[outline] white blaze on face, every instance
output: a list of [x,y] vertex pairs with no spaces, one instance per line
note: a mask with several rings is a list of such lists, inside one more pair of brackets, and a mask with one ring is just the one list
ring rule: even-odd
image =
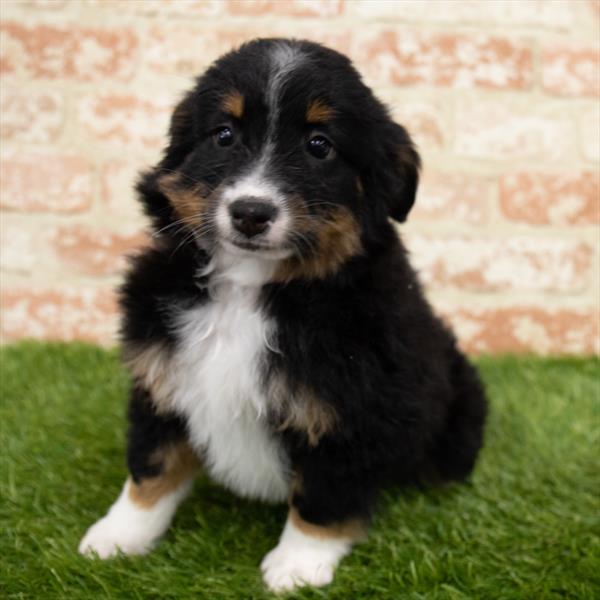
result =
[[264,154],[251,172],[224,189],[216,215],[217,227],[222,236],[226,238],[232,235],[234,231],[232,226],[229,208],[234,201],[244,198],[253,198],[257,201],[264,201],[278,208],[278,213],[277,217],[262,240],[269,245],[277,247],[283,243],[289,227],[290,219],[284,196],[279,190],[276,184],[265,177],[266,164],[263,160]]
[[[305,60],[305,55],[297,48],[285,42],[276,44],[271,53],[271,61],[269,81],[267,85],[266,98],[268,109],[268,122],[265,142],[261,153],[248,171],[232,184],[224,188],[216,215],[216,224],[222,238],[226,240],[234,234],[229,209],[232,203],[241,198],[250,197],[269,203],[278,208],[278,215],[266,234],[261,239],[264,243],[276,247],[284,242],[289,229],[291,219],[288,210],[285,196],[281,191],[277,182],[270,172],[270,165],[275,149],[275,139],[279,120],[281,93],[292,72]],[[275,258],[282,258],[278,254]]]
[[285,42],[281,42],[275,46],[270,55],[271,65],[266,97],[269,110],[269,116],[267,136],[268,142],[273,142],[278,124],[281,107],[281,99],[283,88],[293,72],[304,62],[305,56],[299,49],[290,45]]

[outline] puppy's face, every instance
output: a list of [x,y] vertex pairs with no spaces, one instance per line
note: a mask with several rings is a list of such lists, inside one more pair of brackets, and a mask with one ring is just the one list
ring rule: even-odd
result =
[[281,40],[257,40],[220,59],[198,82],[196,88],[185,97],[174,113],[165,157],[151,176],[153,192],[149,194],[148,181],[139,186],[159,226],[176,232],[181,224],[195,241],[207,250],[221,246],[233,252],[256,254],[267,258],[307,260],[327,253],[345,258],[361,251],[365,236],[372,235],[389,216],[403,221],[415,198],[419,159],[405,130],[390,121],[384,107],[376,100],[344,56],[312,43]]

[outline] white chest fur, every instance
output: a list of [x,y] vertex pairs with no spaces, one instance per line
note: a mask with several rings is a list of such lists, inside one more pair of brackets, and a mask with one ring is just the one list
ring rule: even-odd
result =
[[[212,300],[200,306],[182,312],[177,319],[179,342],[173,365],[172,407],[187,419],[191,442],[203,455],[205,467],[212,477],[233,491],[243,496],[276,501],[286,499],[289,487],[289,468],[283,448],[267,429],[267,400],[261,386],[261,364],[273,326],[264,316],[256,304],[260,287],[245,279],[254,265],[240,265],[237,261],[234,268],[218,274]],[[241,273],[245,278],[237,277]]]

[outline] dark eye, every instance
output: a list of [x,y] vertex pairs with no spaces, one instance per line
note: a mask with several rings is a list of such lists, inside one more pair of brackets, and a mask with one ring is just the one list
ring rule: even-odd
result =
[[220,146],[224,147],[231,146],[235,139],[233,130],[227,126],[218,128],[213,135],[215,142]]
[[333,155],[333,147],[331,143],[328,139],[321,135],[317,135],[309,139],[307,146],[308,151],[316,158],[322,160],[327,158]]

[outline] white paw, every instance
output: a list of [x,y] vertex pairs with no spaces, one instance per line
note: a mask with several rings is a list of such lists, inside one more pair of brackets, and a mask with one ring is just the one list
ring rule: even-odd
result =
[[79,546],[79,552],[90,557],[95,554],[102,559],[114,556],[121,552],[128,555],[136,555],[148,553],[167,530],[178,504],[191,488],[192,479],[185,482],[174,491],[165,495],[152,506],[148,508],[141,507],[132,501],[129,493],[131,482],[127,480],[118,499],[111,507],[106,516],[101,519],[88,529]]
[[120,519],[116,519],[109,514],[90,527],[81,541],[78,549],[81,554],[91,557],[95,554],[103,560],[117,555],[119,551],[127,555],[138,555],[148,553],[152,548],[155,541],[147,532],[141,531],[125,523]]
[[339,559],[327,552],[321,552],[316,549],[310,552],[305,549],[296,551],[288,545],[280,544],[266,555],[261,564],[264,582],[271,591],[278,592],[288,591],[303,585],[308,585],[318,587],[329,584],[333,579],[334,570]]

